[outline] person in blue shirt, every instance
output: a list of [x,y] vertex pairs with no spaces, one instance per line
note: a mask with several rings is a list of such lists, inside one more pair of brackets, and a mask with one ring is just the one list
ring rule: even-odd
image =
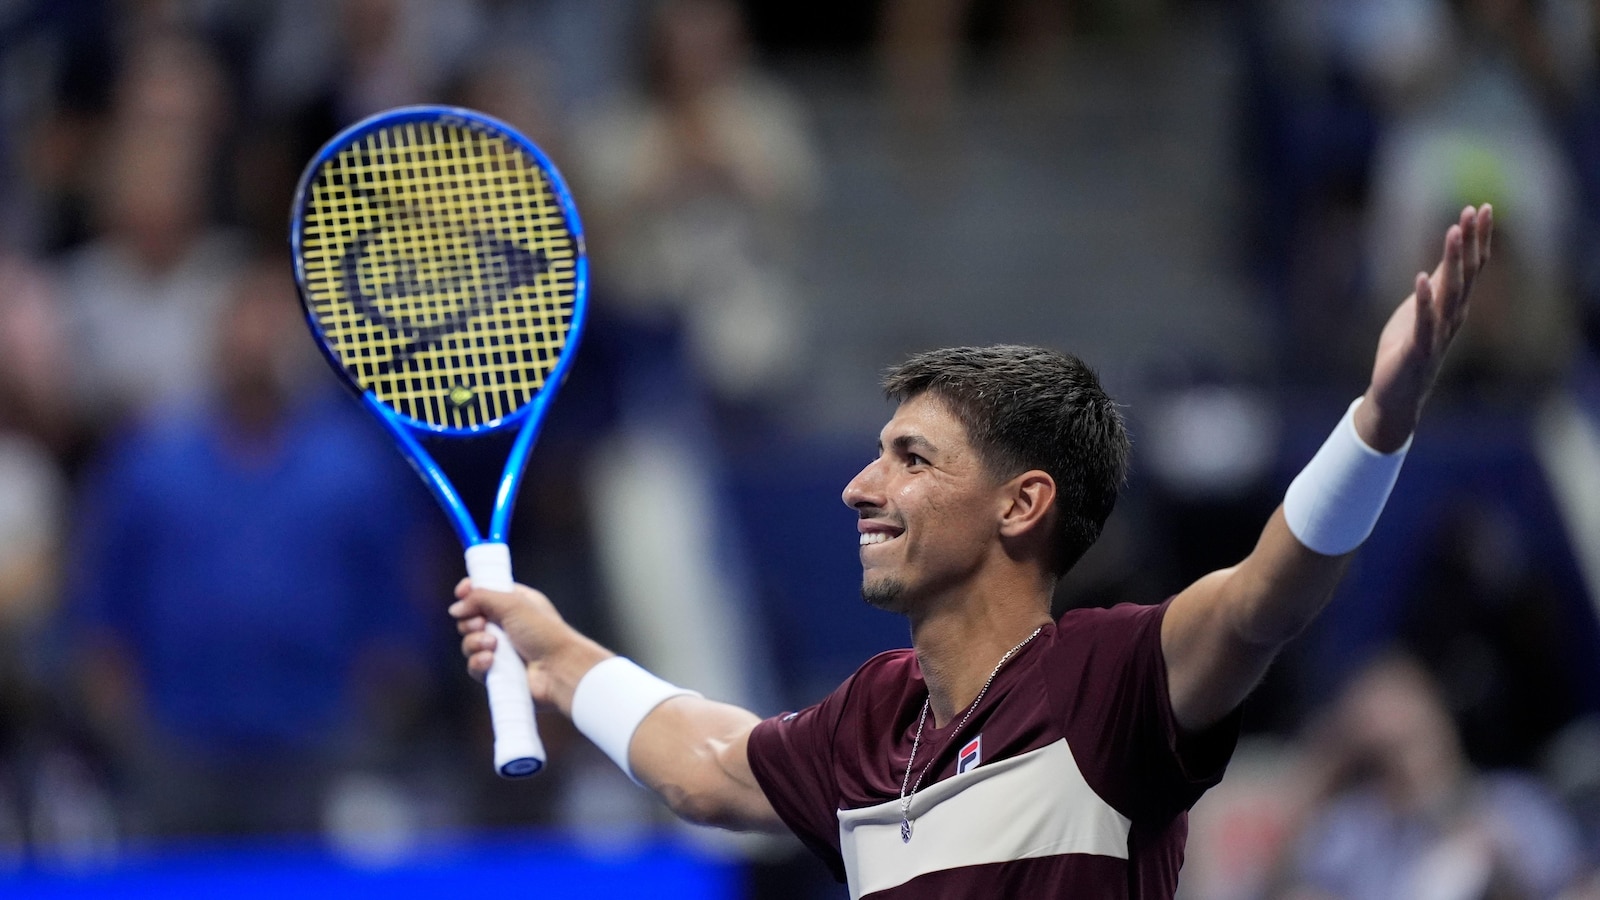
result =
[[263,260],[243,274],[228,305],[215,354],[215,381],[191,403],[155,412],[109,442],[83,485],[74,544],[69,555],[69,606],[76,672],[92,719],[112,746],[132,831],[164,835],[298,831],[314,828],[329,778],[372,748],[377,691],[391,699],[417,695],[426,635],[416,590],[430,580],[417,571],[434,537],[425,527],[426,496],[377,428],[329,379],[297,378],[311,344],[303,332],[285,260]]

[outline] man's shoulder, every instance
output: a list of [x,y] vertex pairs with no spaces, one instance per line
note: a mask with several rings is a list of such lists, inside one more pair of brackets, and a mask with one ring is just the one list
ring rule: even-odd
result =
[[1139,629],[1160,621],[1171,598],[1158,603],[1144,604],[1125,602],[1109,607],[1087,607],[1068,610],[1058,618],[1058,628],[1063,636],[1079,633],[1124,629]]
[[841,708],[867,703],[875,706],[887,699],[891,702],[899,702],[912,684],[921,682],[921,671],[914,652],[911,648],[899,648],[878,653],[867,660],[839,686],[832,697]]
[[831,732],[840,727],[847,719],[865,714],[870,715],[886,704],[892,706],[902,701],[914,682],[920,684],[920,673],[914,652],[907,647],[878,653],[863,663],[824,698],[807,708],[774,716],[762,723],[758,730],[774,724],[790,727],[825,727]]
[[851,679],[887,677],[902,677],[913,672],[919,672],[914,651],[910,648],[898,648],[880,652],[866,660],[853,674]]
[[1168,603],[1155,604],[1124,603],[1109,607],[1070,609],[1059,618],[1049,641],[1050,651],[1045,657],[1056,672],[1075,681],[1083,678],[1100,679],[1119,679],[1153,652],[1159,653],[1160,627]]

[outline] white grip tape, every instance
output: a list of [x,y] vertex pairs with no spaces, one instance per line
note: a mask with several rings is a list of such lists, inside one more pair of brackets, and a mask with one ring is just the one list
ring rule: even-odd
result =
[[[545,765],[546,753],[537,730],[525,664],[509,639],[497,625],[489,623],[486,630],[497,640],[494,660],[485,678],[494,733],[494,760],[496,771],[506,778],[525,777],[536,773]],[[466,568],[474,586],[500,592],[510,592],[514,587],[509,550],[505,544],[490,542],[474,545],[466,550]]]
[[697,692],[676,686],[659,678],[625,657],[611,657],[591,668],[578,683],[572,702],[572,720],[577,729],[609,756],[628,777],[638,783],[629,763],[629,749],[633,735],[645,718],[662,702],[676,696],[702,696]]
[[1318,452],[1290,485],[1283,502],[1284,515],[1290,530],[1304,546],[1322,555],[1339,556],[1356,549],[1370,535],[1396,481],[1412,439],[1394,453],[1380,453],[1367,445],[1355,430],[1353,416],[1362,399],[1355,400]]

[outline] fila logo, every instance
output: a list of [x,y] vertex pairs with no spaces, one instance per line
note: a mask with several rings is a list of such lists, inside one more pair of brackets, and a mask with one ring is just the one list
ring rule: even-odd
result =
[[957,774],[963,774],[978,766],[981,761],[981,733],[962,747],[958,755],[958,761],[956,769]]

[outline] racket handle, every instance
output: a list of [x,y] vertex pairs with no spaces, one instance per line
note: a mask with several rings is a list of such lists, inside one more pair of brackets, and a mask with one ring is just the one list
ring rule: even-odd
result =
[[[504,778],[530,777],[542,769],[546,760],[546,752],[537,730],[525,664],[510,640],[497,625],[489,623],[486,630],[497,639],[494,659],[486,678],[486,684],[494,733],[494,759],[496,771]],[[503,542],[483,542],[468,548],[465,555],[468,574],[475,586],[508,593],[513,587],[509,549]]]

